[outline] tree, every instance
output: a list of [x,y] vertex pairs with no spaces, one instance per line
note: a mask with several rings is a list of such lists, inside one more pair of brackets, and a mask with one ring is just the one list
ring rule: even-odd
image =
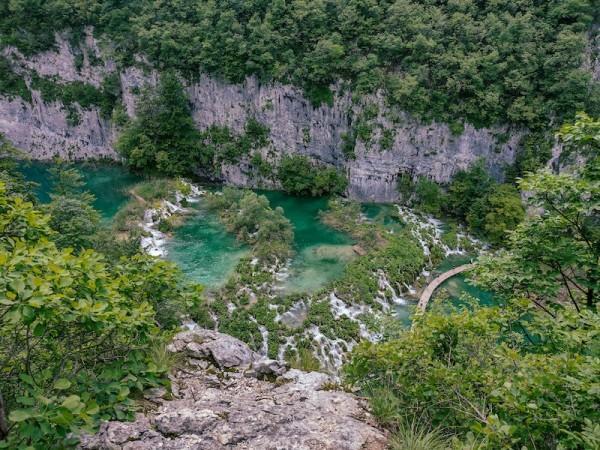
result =
[[307,157],[299,155],[283,156],[277,172],[278,178],[284,190],[289,193],[302,196],[319,196],[331,194],[340,194],[344,192],[347,186],[347,181],[346,177],[334,168],[324,167],[312,163]]
[[435,215],[440,213],[445,196],[438,185],[434,182],[423,177],[420,177],[415,186],[415,200],[419,209],[426,213]]
[[519,223],[523,220],[525,213],[519,192],[513,185],[503,184],[495,187],[491,190],[483,197],[476,201],[470,209],[467,215],[467,221],[471,229],[484,235],[492,244],[502,244],[508,231],[514,230]]
[[133,396],[138,396],[144,389],[165,384],[163,377],[168,368],[152,359],[151,349],[162,342],[162,330],[177,327],[184,310],[194,311],[201,288],[184,284],[180,274],[172,264],[141,255],[111,266],[106,264],[102,255],[82,247],[76,254],[70,249],[59,249],[54,241],[57,235],[49,226],[52,220],[20,195],[9,195],[4,184],[0,183],[0,448],[69,448],[76,443],[79,432],[92,432],[101,420],[133,417]]
[[564,127],[562,136],[569,142],[580,146],[587,157],[585,165],[557,175],[545,170],[526,176],[519,184],[523,191],[528,192],[527,203],[536,213],[527,217],[509,238],[506,252],[484,259],[477,273],[477,279],[483,286],[501,293],[506,299],[519,295],[529,299],[552,316],[556,315],[555,309],[563,307],[565,302],[571,303],[579,311],[583,303],[594,309],[600,296],[600,193],[600,161],[598,153],[600,139],[596,136],[587,137],[584,130],[594,129],[597,135],[599,127],[577,121],[573,126]]
[[156,90],[147,89],[142,96],[137,106],[137,116],[125,129],[116,144],[117,150],[126,158],[129,165],[136,169],[146,169],[157,170],[172,175],[191,173],[200,159],[200,134],[196,128],[192,118],[188,102],[181,83],[174,72],[168,71],[162,74]]
[[35,202],[35,197],[32,192],[36,185],[35,183],[26,181],[22,173],[17,170],[19,163],[23,164],[22,158],[25,156],[17,149],[0,133],[0,181],[4,183],[7,191],[9,195],[18,195],[26,198],[28,201]]
[[462,220],[466,219],[466,217],[472,204],[479,198],[483,197],[489,190],[493,183],[482,162],[479,161],[468,169],[457,173],[448,187],[448,194],[446,207],[446,211]]
[[440,303],[415,320],[412,329],[401,331],[398,337],[382,343],[363,342],[354,350],[351,361],[345,368],[346,379],[370,398],[373,412],[380,421],[393,431],[405,421],[417,420],[430,430],[440,429],[458,441],[444,448],[506,449],[511,448],[560,448],[569,449],[596,448],[600,442],[598,405],[600,397],[595,387],[600,376],[596,335],[600,330],[600,315],[591,310],[580,316],[573,310],[561,312],[559,320],[555,321],[526,306],[496,307],[483,307],[472,304],[467,308],[444,307]]
[[57,233],[53,239],[58,248],[70,247],[78,251],[87,248],[91,248],[96,235],[100,228],[100,215],[93,207],[94,196],[89,192],[84,190],[85,183],[79,171],[58,161],[57,166],[50,168],[50,174],[53,181],[50,203],[43,208],[50,216],[49,227]]

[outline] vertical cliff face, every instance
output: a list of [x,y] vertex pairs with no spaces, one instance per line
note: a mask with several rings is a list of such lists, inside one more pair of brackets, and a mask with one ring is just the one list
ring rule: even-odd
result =
[[[399,111],[393,111],[387,106],[383,95],[366,97],[358,105],[353,102],[349,92],[336,91],[332,105],[313,106],[296,87],[278,84],[261,84],[253,77],[240,84],[228,84],[203,74],[199,80],[187,88],[194,119],[201,130],[214,124],[225,125],[240,133],[250,116],[270,128],[270,144],[260,151],[264,157],[274,163],[284,154],[302,154],[322,163],[336,166],[346,172],[350,183],[348,191],[353,198],[372,201],[392,201],[397,199],[396,183],[400,172],[426,176],[440,182],[447,181],[458,171],[482,157],[493,174],[501,176],[503,166],[513,161],[519,138],[514,132],[506,143],[498,144],[496,136],[506,130],[475,129],[467,125],[460,135],[454,135],[445,124],[422,124]],[[46,104],[38,92],[33,91],[31,103],[0,96],[0,131],[34,158],[47,159],[55,155],[76,159],[105,157],[116,158],[113,146],[116,132],[109,121],[102,118],[97,109],[79,110],[81,121],[77,126],[68,125],[66,108],[59,103]],[[56,76],[61,82],[80,81],[99,87],[106,75],[116,71],[116,65],[107,58],[102,59],[100,48],[89,32],[84,42],[76,50],[63,38],[58,36],[56,50],[26,58],[14,49],[5,49],[4,53],[24,72],[34,71],[43,76]],[[135,115],[135,101],[140,87],[156,83],[157,74],[151,71],[146,73],[135,67],[119,72],[124,104],[128,114]],[[343,151],[344,137],[353,134],[353,123],[359,121],[366,104],[375,105],[377,112],[369,121],[372,132],[368,143],[357,140],[353,156],[345,156]],[[222,180],[235,185],[251,186],[256,182],[245,159],[238,164],[223,166]],[[391,137],[382,149],[382,137],[385,132]]]
[[39,92],[32,91],[32,101],[29,103],[17,98],[11,99],[0,97],[0,133],[4,134],[15,146],[25,151],[31,158],[43,160],[50,159],[56,156],[67,159],[117,158],[117,156],[111,145],[113,138],[112,129],[109,122],[102,118],[98,110],[83,110],[79,107],[80,123],[75,126],[69,125],[67,119],[67,112],[60,103],[45,103],[41,98]]

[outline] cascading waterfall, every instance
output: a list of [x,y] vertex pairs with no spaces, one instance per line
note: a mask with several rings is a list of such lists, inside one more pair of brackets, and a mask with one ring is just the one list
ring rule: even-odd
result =
[[205,193],[196,186],[183,180],[182,182],[189,190],[189,194],[185,195],[179,191],[175,191],[175,204],[167,200],[162,200],[160,205],[156,208],[147,209],[144,213],[143,221],[139,225],[147,235],[141,238],[141,247],[143,251],[152,256],[165,257],[167,253],[165,247],[167,240],[167,235],[157,229],[160,221],[168,218],[175,214],[185,213],[187,211],[183,204],[184,201],[188,203],[196,203]]

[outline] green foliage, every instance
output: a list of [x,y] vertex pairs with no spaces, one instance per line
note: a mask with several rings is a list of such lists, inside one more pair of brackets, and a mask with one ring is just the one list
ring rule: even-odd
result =
[[[476,284],[493,292],[502,306],[482,307],[467,299],[466,306],[455,307],[437,303],[429,313],[415,315],[412,329],[392,334],[391,339],[380,344],[362,343],[354,352],[351,363],[346,367],[347,378],[371,397],[374,413],[392,430],[401,429],[404,416],[424,418],[426,430],[441,428],[454,436],[442,447],[491,449],[508,448],[557,448],[568,449],[595,448],[600,441],[599,412],[600,347],[597,338],[600,328],[600,316],[597,312],[600,235],[597,214],[600,195],[597,132],[600,128],[592,119],[581,116],[578,124],[563,127],[562,137],[573,146],[572,151],[586,158],[584,166],[559,175],[544,170],[529,175],[518,183],[526,193],[531,212],[508,237],[506,250],[481,258],[472,273]],[[502,224],[511,219],[514,226],[523,213],[515,188],[507,185],[492,186],[468,214],[473,216],[480,208],[489,211],[470,218],[481,226]],[[463,175],[454,192],[476,192],[471,177]],[[403,436],[396,445],[404,445],[410,438]],[[485,182],[485,178],[476,173],[472,178]]]
[[55,231],[54,242],[58,248],[72,248],[78,252],[86,248],[91,248],[96,234],[99,230],[100,215],[93,207],[94,196],[88,192],[83,190],[85,184],[81,175],[77,170],[59,162],[58,164],[50,169],[50,175],[53,181],[53,189],[50,194],[51,202],[44,206],[44,211],[50,216],[49,225],[51,229]]
[[[357,302],[371,303],[373,307],[380,308],[379,304],[373,300],[378,294],[380,290],[379,279],[380,273],[386,273],[391,286],[399,287],[413,282],[422,270],[425,264],[425,259],[422,249],[407,232],[386,235],[386,240],[382,242],[375,242],[369,247],[370,251],[366,255],[360,256],[346,266],[343,277],[333,283],[339,297],[343,299],[352,299]],[[389,290],[385,290],[386,297],[393,295]]]
[[36,201],[35,195],[33,193],[36,183],[26,181],[22,173],[17,168],[21,165],[26,164],[23,160],[24,155],[21,151],[17,149],[0,133],[0,182],[4,183],[6,191],[9,196],[18,195],[23,198],[32,203]]
[[126,159],[128,164],[135,169],[144,169],[157,170],[166,174],[175,175],[188,173],[199,161],[199,155],[200,133],[196,130],[182,85],[175,74],[171,72],[166,72],[162,74],[156,90],[147,89],[143,94],[138,104],[136,118],[127,125],[117,141],[116,148]]
[[526,177],[520,184],[521,188],[529,192],[528,204],[542,212],[537,215],[527,217],[516,229],[507,242],[508,250],[498,256],[484,259],[477,273],[477,279],[480,284],[496,291],[505,298],[519,295],[541,305],[552,315],[554,308],[561,308],[563,303],[570,302],[577,308],[586,303],[592,309],[597,302],[600,289],[600,229],[597,218],[597,207],[600,197],[600,186],[597,177],[590,179],[580,175],[554,175],[544,170]]
[[438,184],[424,177],[419,177],[419,178],[415,186],[415,197],[416,207],[420,210],[428,214],[439,215],[445,200],[445,196]]
[[206,130],[200,133],[200,137],[202,141],[200,152],[200,160],[204,170],[213,170],[218,171],[221,163],[233,164],[238,162],[240,158],[249,155],[251,151],[264,147],[269,144],[269,128],[257,121],[254,117],[250,117],[245,125],[243,135],[235,135],[228,127],[213,125]]
[[[60,166],[54,172],[55,190],[48,208],[51,215],[41,213],[17,191],[7,192],[4,182],[0,182],[0,399],[0,423],[6,412],[10,427],[10,433],[0,424],[0,448],[69,448],[75,445],[81,432],[93,432],[101,420],[133,418],[136,404],[133,399],[145,389],[167,383],[164,376],[173,362],[165,352],[162,330],[178,328],[184,312],[195,310],[200,301],[201,287],[186,284],[173,264],[139,254],[139,241],[128,241],[120,249],[113,243],[115,235],[104,229],[102,234],[83,225],[87,213],[97,214],[90,206],[92,197],[82,190],[83,183],[78,171]],[[107,249],[111,264],[105,262],[104,256],[86,248],[87,245]],[[78,248],[76,254],[69,248],[60,250],[59,246]],[[126,253],[128,259],[117,260]]]
[[486,195],[493,185],[493,181],[487,172],[481,161],[471,166],[468,170],[458,172],[454,177],[448,187],[448,194],[446,204],[446,211],[450,214],[462,220],[465,220],[473,203],[478,199]]
[[278,169],[278,178],[284,190],[289,193],[296,195],[307,196],[319,196],[331,194],[340,194],[344,192],[347,186],[347,178],[334,168],[318,166],[312,163],[309,158],[299,155],[286,155],[282,159]]
[[583,115],[573,124],[564,125],[559,136],[565,141],[572,155],[587,158],[584,165],[570,172],[556,175],[544,170],[529,175],[518,183],[523,191],[528,192],[527,201],[529,207],[538,213],[529,215],[508,239],[507,251],[497,256],[483,259],[476,273],[476,281],[483,286],[495,290],[505,299],[518,295],[537,304],[551,316],[556,315],[555,309],[561,309],[564,304],[571,303],[578,311],[583,304],[595,309],[600,291],[600,225],[598,221],[598,207],[600,200],[600,122]]
[[522,138],[515,160],[514,164],[506,169],[505,173],[507,181],[516,182],[517,178],[522,177],[529,172],[533,172],[542,167],[548,162],[552,155],[552,148],[554,142],[548,134],[543,132],[534,132],[526,135]]
[[379,141],[379,145],[381,150],[391,150],[392,147],[394,142],[395,134],[395,130],[390,128],[386,128],[382,130],[382,132],[381,137]]
[[[31,89],[40,91],[44,101],[48,103],[53,102],[61,102],[67,109],[69,116],[78,115],[78,112],[73,105],[77,104],[84,109],[89,109],[95,107],[99,108],[104,118],[110,118],[114,108],[121,98],[121,89],[118,75],[115,74],[107,76],[100,88],[79,81],[67,82],[58,81],[57,77],[51,78],[42,77],[35,73],[31,76]],[[76,120],[70,125],[77,125],[80,120]]]
[[100,217],[99,213],[91,206],[90,201],[72,197],[60,196],[53,196],[52,200],[44,209],[50,216],[49,226],[57,233],[54,240],[57,248],[72,248],[78,251],[85,248],[92,248],[94,237],[97,232],[99,227]]
[[467,221],[471,229],[486,236],[487,240],[494,244],[502,244],[506,237],[507,231],[514,230],[517,226],[525,217],[525,212],[519,191],[512,185],[503,184],[496,186],[485,196],[477,200],[471,207],[467,215]]
[[49,448],[70,446],[81,430],[91,430],[101,419],[131,417],[130,394],[160,382],[161,372],[147,362],[144,351],[156,334],[153,308],[148,302],[124,293],[131,280],[126,276],[115,277],[110,273],[100,255],[88,250],[76,256],[70,250],[59,250],[52,241],[52,234],[48,226],[49,218],[36,210],[19,196],[7,197],[4,185],[0,185],[0,335],[0,383],[12,427],[7,441],[0,445],[9,448]]
[[271,178],[274,173],[274,169],[271,163],[263,158],[260,153],[255,153],[252,157],[250,161],[253,167],[257,170],[259,175],[264,178]]
[[18,97],[22,98],[25,102],[31,102],[31,93],[28,88],[23,77],[15,72],[14,71],[9,61],[4,57],[0,56],[0,94],[11,99]]
[[344,155],[347,160],[352,160],[356,158],[355,152],[356,140],[356,134],[352,131],[347,133],[343,133],[341,137],[343,143],[342,147],[342,151]]
[[564,124],[561,128],[557,136],[563,143],[565,148],[560,158],[568,159],[571,155],[580,155],[586,158],[590,164],[594,164],[594,160],[597,159],[600,152],[600,120],[592,117],[584,113],[579,113],[573,123]]
[[391,439],[390,450],[447,450],[449,447],[447,440],[439,430],[429,431],[425,424],[421,424],[415,419],[410,420],[406,418],[400,422]]
[[331,104],[333,96],[330,84],[347,79],[357,93],[372,93],[381,87],[386,89],[388,99],[421,118],[456,124],[455,132],[461,131],[458,125],[464,121],[480,126],[506,122],[533,127],[544,125],[555,115],[568,116],[579,110],[598,107],[598,92],[582,65],[588,30],[594,19],[594,2],[590,0],[555,0],[540,2],[501,0],[493,2],[456,1],[444,2],[405,0],[305,1],[283,2],[245,1],[156,3],[146,0],[115,2],[60,0],[36,1],[14,0],[0,4],[0,41],[5,45],[15,45],[27,55],[52,48],[55,31],[70,29],[74,40],[81,36],[84,25],[93,25],[98,34],[106,34],[113,43],[118,61],[132,65],[135,53],[145,53],[156,67],[179,70],[191,78],[205,70],[233,82],[241,82],[250,74],[262,80],[290,81],[303,88],[313,104]]
[[250,191],[231,188],[225,188],[222,193],[208,195],[206,199],[209,208],[218,211],[221,220],[230,232],[234,233],[240,241],[253,246],[253,254],[261,260],[270,261],[277,259],[284,259],[290,256],[292,252],[291,247],[294,235],[293,228],[289,220],[285,217],[282,208],[271,209],[267,198]]
[[288,359],[290,366],[295,369],[302,370],[307,372],[318,371],[322,370],[321,366],[319,361],[309,349],[304,348],[300,348],[293,356]]
[[[598,360],[598,347],[594,342],[594,336],[600,328],[600,317],[592,311],[582,317],[566,312],[559,322],[550,323],[530,310],[473,307],[469,310],[434,310],[419,318],[411,331],[405,331],[398,338],[381,344],[363,343],[355,350],[352,361],[346,368],[347,379],[361,387],[373,398],[375,410],[392,428],[396,428],[406,413],[423,418],[426,427],[441,427],[454,433],[463,443],[471,440],[470,433],[483,442],[481,448],[520,448],[524,446],[539,448],[581,448],[584,441],[592,438],[585,418],[592,422],[599,420],[597,406],[600,399],[595,386],[600,375]],[[522,321],[525,316],[530,317],[525,326]],[[526,336],[536,336],[535,340],[528,340]],[[572,326],[581,331],[572,332]]]
[[171,175],[191,174],[195,170],[200,170],[211,176],[219,169],[222,163],[235,163],[242,157],[249,155],[251,151],[268,145],[269,129],[252,117],[248,119],[242,135],[236,136],[229,128],[214,125],[201,132],[196,129],[183,87],[175,72],[167,71],[161,75],[160,81],[156,89],[146,88],[139,101],[136,119],[127,123],[116,145],[118,151],[124,156],[131,167],[141,170],[152,170]]

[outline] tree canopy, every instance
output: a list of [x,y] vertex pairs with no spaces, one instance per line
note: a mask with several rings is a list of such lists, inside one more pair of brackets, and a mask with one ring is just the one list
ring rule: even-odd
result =
[[52,47],[54,32],[69,29],[75,41],[80,37],[84,26],[93,24],[97,34],[108,36],[121,63],[132,64],[136,52],[145,53],[160,69],[177,69],[192,79],[205,71],[237,83],[249,75],[256,75],[261,80],[280,80],[301,86],[316,103],[330,100],[329,84],[348,80],[356,93],[367,93],[384,87],[390,101],[426,120],[465,121],[478,126],[508,123],[536,128],[543,127],[557,116],[568,116],[583,108],[596,113],[599,106],[599,89],[583,66],[587,35],[595,15],[594,0],[500,0],[489,2],[470,0],[437,1],[393,0],[305,0],[197,1],[155,2],[148,0],[118,1],[40,0],[14,0],[0,4],[0,44],[17,46],[28,54]]

